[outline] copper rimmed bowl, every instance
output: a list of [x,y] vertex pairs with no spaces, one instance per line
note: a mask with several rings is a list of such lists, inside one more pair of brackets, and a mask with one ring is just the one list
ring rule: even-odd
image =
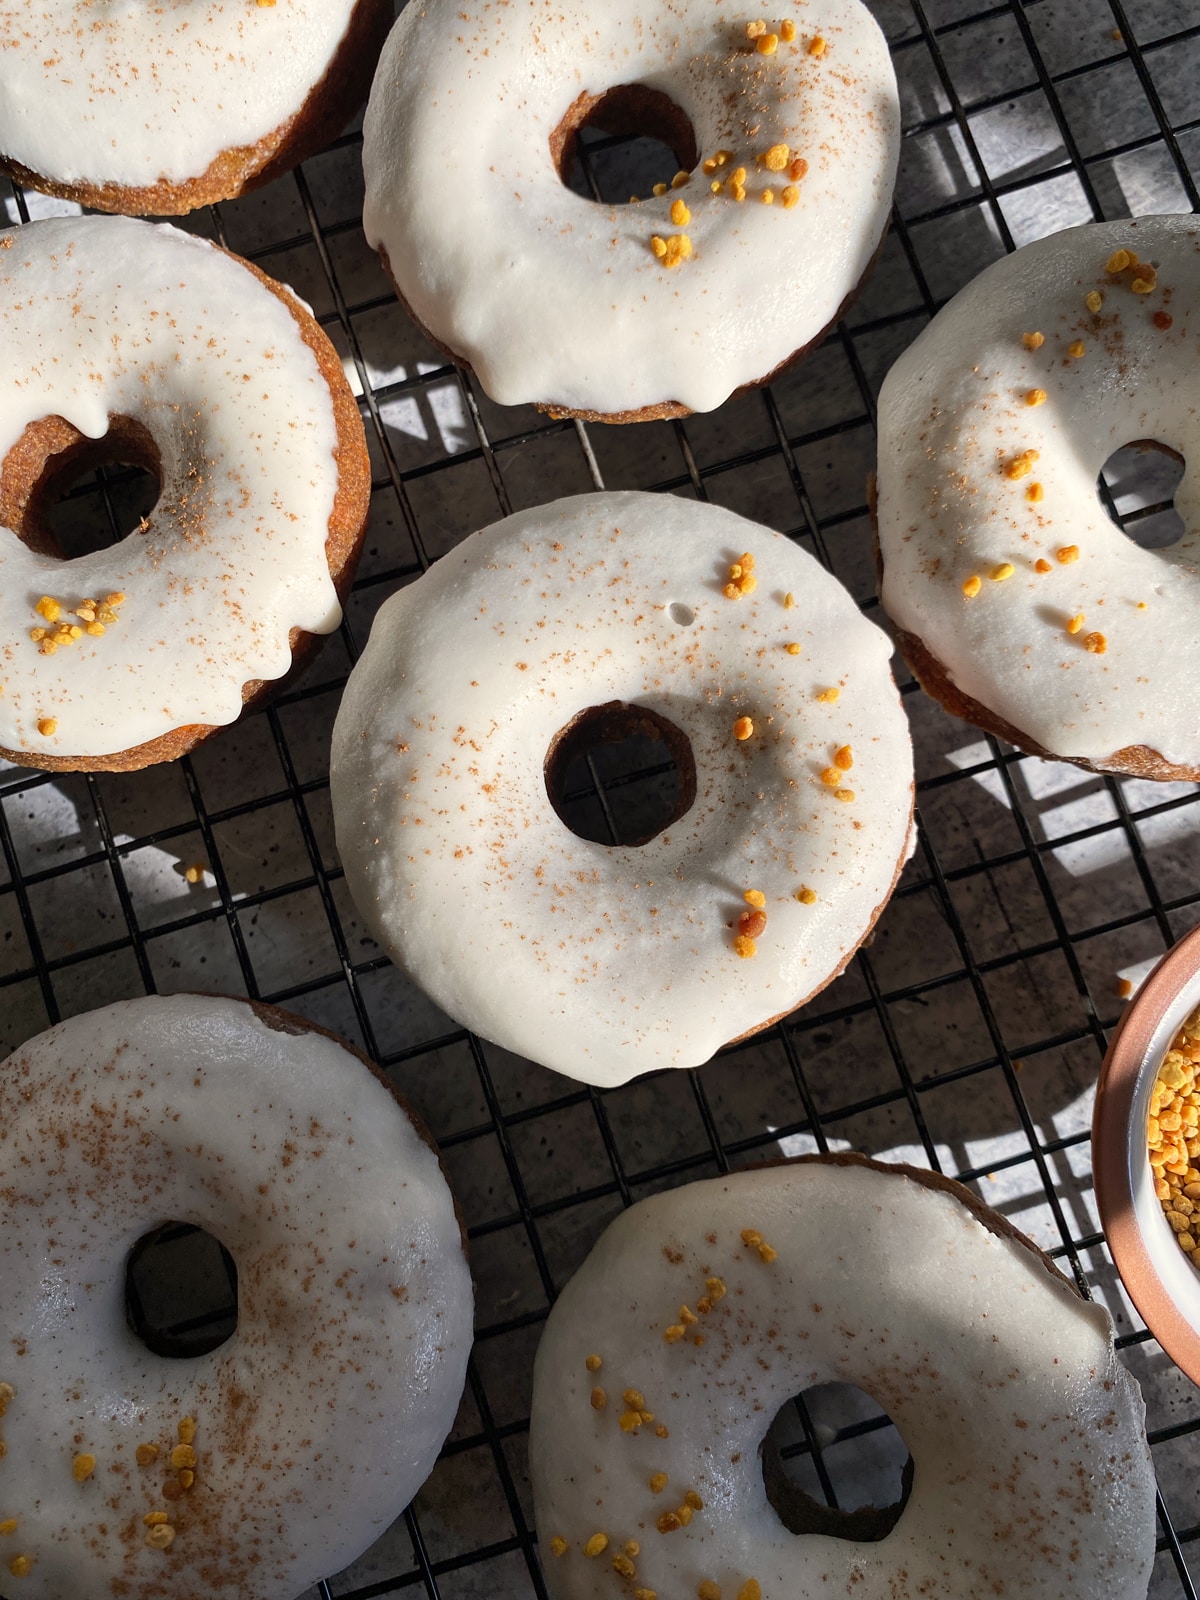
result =
[[1116,1265],[1128,1293],[1153,1335],[1192,1382],[1200,1384],[1200,1275],[1180,1249],[1155,1194],[1146,1135],[1149,1101],[1159,1066],[1180,1028],[1200,1003],[1200,930],[1198,926],[1173,947],[1146,979],[1114,1032],[1101,1069],[1093,1120],[1092,1143],[1095,1191],[1102,1224]]

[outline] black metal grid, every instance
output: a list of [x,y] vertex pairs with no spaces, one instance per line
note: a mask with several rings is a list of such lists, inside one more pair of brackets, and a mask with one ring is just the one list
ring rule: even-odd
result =
[[[777,526],[817,553],[874,615],[863,482],[872,457],[875,395],[885,369],[944,299],[994,256],[1052,227],[1144,209],[1198,209],[1200,20],[1189,0],[874,0],[891,42],[905,102],[904,156],[890,243],[860,305],[792,375],[705,418],[610,431],[495,407],[409,329],[359,237],[358,137],[352,134],[268,192],[190,221],[304,292],[357,377],[375,474],[369,546],[343,628],[298,688],[176,766],[122,778],[0,772],[0,1042],[11,1046],[61,1016],[132,994],[190,987],[235,990],[292,1007],[358,1040],[426,1112],[447,1156],[470,1226],[480,1319],[463,1408],[431,1484],[374,1552],[312,1593],[360,1600],[388,1594],[544,1596],[525,1466],[530,1359],[549,1303],[614,1211],[648,1192],[779,1153],[843,1143],[896,1152],[957,1175],[1036,1234],[1085,1292],[1102,1296],[1117,1315],[1122,1351],[1145,1385],[1161,1487],[1154,1595],[1195,1597],[1200,1564],[1200,1396],[1173,1370],[1122,1297],[1091,1207],[1086,1096],[1118,1008],[1115,972],[1154,957],[1200,917],[1199,799],[1193,788],[1097,779],[1035,762],[945,717],[904,684],[918,752],[920,846],[872,940],[846,975],[797,1016],[703,1069],[597,1093],[515,1060],[452,1025],[404,984],[359,929],[332,846],[325,749],[340,690],[379,602],[475,525],[570,489],[640,487],[719,501]],[[822,1434],[802,1407],[794,1445],[833,1503],[836,1449],[885,1425],[876,1417]],[[120,523],[121,473],[75,491]],[[207,869],[183,907],[162,881],[195,860]],[[997,160],[1005,123],[1028,136],[1028,161]],[[38,199],[13,192],[9,221],[26,222]],[[388,344],[398,342],[406,367],[388,370]]]

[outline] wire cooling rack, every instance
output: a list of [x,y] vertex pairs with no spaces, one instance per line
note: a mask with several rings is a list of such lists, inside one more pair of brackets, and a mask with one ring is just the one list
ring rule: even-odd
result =
[[[11,1048],[60,1017],[143,992],[193,989],[248,993],[292,1008],[365,1046],[426,1116],[440,1140],[469,1229],[478,1300],[477,1341],[462,1407],[440,1463],[412,1508],[369,1553],[306,1596],[544,1596],[525,1456],[532,1356],[549,1304],[614,1213],[641,1195],[776,1155],[852,1147],[954,1173],[1033,1236],[1116,1320],[1123,1357],[1144,1385],[1160,1492],[1154,1597],[1193,1597],[1200,1564],[1200,1397],[1152,1340],[1122,1292],[1099,1230],[1091,1188],[1088,1131],[1094,1079],[1120,996],[1200,914],[1200,795],[1194,787],[1100,778],[1028,757],[942,714],[901,675],[918,756],[920,845],[870,943],[845,975],[796,1016],[695,1073],[668,1073],[608,1093],[582,1088],[469,1036],[404,981],[365,934],[347,894],[333,844],[326,752],[341,689],[380,602],[478,525],[565,492],[637,487],[717,502],[783,530],[821,558],[876,618],[864,484],[873,462],[875,394],[888,366],[950,294],[1001,253],[1075,221],[1198,208],[1200,17],[1192,0],[873,0],[901,80],[905,133],[893,229],[866,292],[821,348],[772,387],[685,422],[603,430],[493,405],[414,332],[361,237],[360,139],[353,133],[270,189],[187,220],[292,285],[316,308],[358,392],[372,454],[374,494],[366,551],[344,625],[297,688],[177,764],[127,776],[55,776],[0,769],[0,1047]],[[779,1444],[797,1481],[830,1504],[896,1499],[903,1444],[861,1395],[816,1390],[779,1421]],[[1166,480],[1123,451],[1106,474],[1111,507],[1143,543],[1165,543],[1178,531]],[[112,537],[133,525],[144,485],[117,468],[80,483],[58,509],[64,537],[106,520]],[[574,799],[606,825],[619,817],[621,790],[595,764]],[[8,226],[74,209],[0,186]],[[622,150],[603,138],[586,154],[579,181],[597,185]]]

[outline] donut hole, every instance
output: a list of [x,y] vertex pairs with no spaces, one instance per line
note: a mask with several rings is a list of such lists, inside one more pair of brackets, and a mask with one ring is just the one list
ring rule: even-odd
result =
[[160,452],[148,430],[132,417],[110,416],[108,432],[100,439],[90,439],[62,417],[52,416],[28,425],[0,466],[0,525],[11,529],[23,543],[40,555],[66,562],[112,546],[138,530],[160,499],[162,480]]
[[1185,469],[1184,457],[1162,441],[1141,439],[1122,446],[1110,455],[1101,469],[1098,490],[1111,518],[1131,540],[1146,550],[1166,548],[1179,542],[1187,529],[1173,501]]
[[550,803],[561,821],[579,838],[606,845],[640,846],[648,843],[688,812],[696,796],[696,769],[690,742],[679,727],[649,708],[616,701],[582,711],[553,737],[545,759],[545,782]]
[[693,172],[699,159],[696,137],[689,117],[668,95],[645,84],[619,85],[601,94],[580,93],[549,138],[551,155],[562,183],[580,195],[608,205],[629,203],[631,194],[649,198],[656,183],[670,184],[679,171]]
[[201,1227],[172,1220],[143,1235],[132,1248],[126,1266],[125,1297],[127,1318],[132,1331],[154,1355],[175,1359],[196,1358],[223,1346],[237,1328],[237,1269],[232,1257],[218,1239]]
[[911,1457],[898,1429],[874,1399],[853,1385],[834,1383],[814,1386],[788,1401],[775,1417],[761,1450],[766,1496],[787,1529],[794,1534],[820,1534],[847,1540],[877,1543],[887,1537],[896,1525],[911,1493],[913,1470]]

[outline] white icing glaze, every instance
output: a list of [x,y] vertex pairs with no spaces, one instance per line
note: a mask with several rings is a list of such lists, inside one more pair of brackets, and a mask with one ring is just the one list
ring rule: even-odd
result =
[[[355,904],[390,954],[449,1014],[491,1040],[582,1081],[612,1085],[659,1066],[694,1067],[731,1039],[791,1010],[842,970],[889,894],[910,833],[912,761],[907,723],[889,670],[890,643],[817,562],[782,536],[720,509],[661,495],[622,493],[574,497],[511,517],[471,537],[383,606],[345,692],[334,730],[331,776],[338,844]],[[554,736],[582,710],[616,701],[650,708],[676,725],[690,741],[697,775],[696,800],[684,817],[642,847],[608,847],[571,834],[549,803],[543,765]],[[768,923],[750,960],[734,954],[734,926],[752,888],[765,894]],[[852,803],[840,802],[818,776],[843,744],[852,746]],[[729,565],[744,551],[755,555],[758,590],[734,601],[722,595]],[[753,738],[737,742],[732,725],[745,713],[756,723]],[[830,685],[841,689],[836,704],[816,699]],[[817,892],[812,905],[794,898],[803,885]]]
[[[960,1201],[895,1171],[805,1164],[694,1183],[634,1205],[607,1229],[550,1314],[536,1358],[529,1453],[544,1569],[557,1600],[610,1600],[619,1585],[611,1560],[631,1538],[640,1545],[633,1584],[666,1596],[695,1596],[705,1580],[731,1600],[751,1578],[766,1600],[793,1596],[887,1600],[955,1600],[996,1594],[1031,1600],[1144,1600],[1155,1552],[1154,1483],[1138,1386],[1113,1353],[1111,1320],[1101,1307],[1083,1302],[1019,1243],[993,1235]],[[830,1382],[857,1385],[888,1411],[916,1467],[911,1495],[893,1531],[879,1543],[790,1534],[766,1499],[759,1448],[778,1411],[804,1388]],[[727,1291],[678,1343],[663,1339],[685,1303],[694,1313],[708,1277],[719,1277]],[[660,1534],[656,1522],[692,1489],[704,1503],[687,1526]],[[619,1425],[626,1388],[638,1390],[655,1421],[626,1433]],[[740,1239],[742,1229],[757,1229],[779,1253],[769,1265]],[[608,1535],[609,1549],[590,1560],[581,1548],[596,1531]],[[595,1384],[607,1391],[604,1410],[589,1403]],[[661,1471],[670,1483],[656,1496],[648,1480]],[[549,1552],[554,1536],[569,1543],[561,1557]],[[603,1358],[598,1372],[584,1368],[592,1352]]]
[[[0,1378],[15,1390],[0,1426],[8,1451],[0,1462],[0,1519],[18,1519],[3,1548],[4,1568],[19,1553],[34,1561],[19,1590],[31,1600],[120,1593],[132,1600],[205,1593],[228,1600],[285,1600],[355,1557],[392,1521],[427,1476],[458,1406],[471,1341],[472,1291],[453,1204],[436,1158],[383,1085],[340,1045],[320,1035],[277,1032],[240,1001],[179,995],[118,1003],[51,1028],[9,1059],[0,1073],[0,1184],[6,1217],[0,1247],[4,1299]],[[153,1357],[130,1331],[124,1315],[124,1262],[139,1237],[167,1220],[195,1221],[221,1240],[238,1263],[238,1331],[211,1354],[183,1361]],[[160,1496],[180,1419],[195,1418],[196,1484],[172,1505]],[[145,1548],[144,1514],[167,1509],[177,1536],[166,1552]],[[95,1475],[77,1484],[71,1466],[77,1451],[95,1456]],[[161,1446],[154,1466],[134,1464],[139,1443]]]
[[[281,677],[291,665],[290,629],[329,633],[341,617],[324,550],[337,487],[336,427],[329,387],[288,309],[233,257],[171,227],[118,218],[72,218],[34,223],[4,235],[12,244],[0,257],[0,463],[33,421],[60,415],[91,439],[106,436],[110,414],[134,418],[149,431],[161,455],[164,491],[145,528],[109,548],[65,562],[32,552],[11,531],[0,527],[0,747],[40,754],[87,757],[114,754],[189,724],[224,725],[239,716],[245,683]],[[46,656],[28,636],[43,594],[73,602],[124,592],[119,622]],[[46,717],[57,721],[51,736],[37,730]]]
[[[1166,549],[1141,549],[1109,520],[1096,492],[1097,473],[1113,450],[1134,440],[1158,439],[1192,461],[1200,459],[1195,343],[1200,336],[1200,224],[1189,215],[1084,225],[1029,245],[984,271],[943,310],[894,366],[880,394],[879,540],[884,562],[882,600],[897,625],[924,640],[955,686],[1047,751],[1105,766],[1115,751],[1144,744],[1176,764],[1200,766],[1200,647],[1196,640],[1200,500],[1195,473],[1185,475],[1174,497],[1187,531],[1180,542]],[[1156,292],[1133,294],[1132,272],[1109,274],[1105,264],[1121,248],[1158,265]],[[1027,448],[1040,452],[1031,474],[1014,482],[1003,466]],[[1092,631],[1103,633],[1106,653],[1090,653],[1083,642]],[[977,598],[965,599],[961,585],[975,573],[983,580]],[[1007,581],[989,581],[989,573],[1006,561],[1017,569]],[[1098,315],[1087,309],[1084,297],[1095,289],[1104,296]],[[1060,565],[1056,551],[1078,545],[1079,560]],[[1024,348],[1024,332],[1044,333],[1041,349]],[[1029,503],[1025,491],[1036,481],[1045,489],[1042,502]],[[1048,400],[1031,408],[1024,395],[1039,387]],[[1074,636],[1065,623],[1080,612],[1086,621]],[[1066,353],[1075,339],[1086,345],[1079,360]],[[1173,321],[1165,330],[1153,321],[1165,312]]]
[[[798,37],[766,58],[747,45],[745,26],[758,15],[712,0],[614,0],[566,9],[548,0],[509,7],[486,0],[428,0],[403,12],[383,52],[364,124],[365,226],[369,242],[385,251],[398,288],[424,327],[474,368],[487,392],[500,403],[551,402],[575,409],[620,413],[674,400],[699,411],[715,408],[736,388],[762,378],[821,332],[863,276],[886,226],[900,142],[895,78],[883,36],[860,0],[812,0],[794,10]],[[748,169],[746,201],[709,193],[710,178],[698,169],[687,187],[635,205],[594,204],[565,188],[551,158],[549,139],[577,96],[639,83],[667,94],[691,119],[702,160],[726,148]],[[781,141],[810,164],[789,211],[778,200],[787,176],[756,171],[755,156]],[[649,239],[674,234],[669,207],[683,197],[694,255],[669,271],[653,257]],[[829,43],[822,59],[807,54],[816,34]],[[758,196],[769,181],[777,196],[769,207]]]
[[256,144],[295,115],[324,74],[347,29],[356,0],[285,0],[262,6],[251,0],[4,0],[0,7],[0,153],[55,181],[148,187],[163,178],[178,184],[201,176],[224,150]]

